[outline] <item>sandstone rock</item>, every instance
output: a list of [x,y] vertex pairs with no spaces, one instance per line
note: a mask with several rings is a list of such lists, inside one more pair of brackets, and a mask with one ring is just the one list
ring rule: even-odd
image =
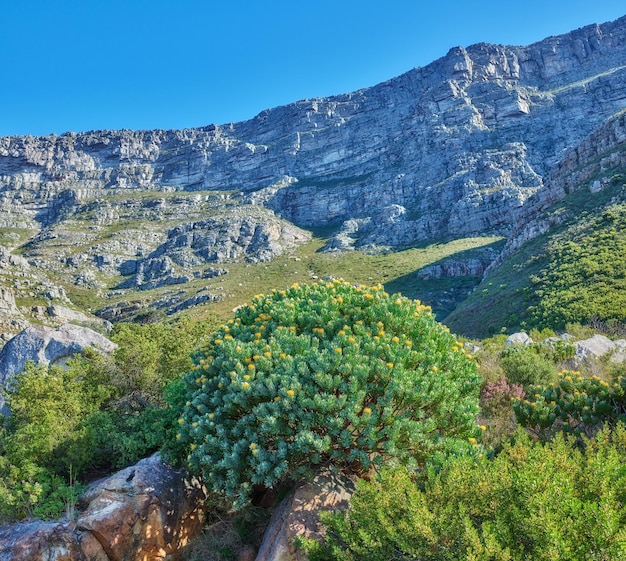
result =
[[526,332],[519,332],[511,335],[507,338],[505,344],[506,346],[517,345],[529,345],[533,343],[533,341]]
[[[89,347],[104,353],[111,353],[116,345],[100,334],[88,328],[69,324],[65,324],[57,329],[41,326],[31,326],[26,329],[6,343],[0,352],[0,387],[5,387],[9,384],[12,377],[23,370],[25,364],[30,360],[40,364],[62,364],[65,360]],[[4,398],[0,392],[0,412],[4,407]]]
[[82,498],[83,509],[79,514],[76,522],[39,522],[19,523],[0,527],[0,561],[160,561],[179,559],[181,551],[191,538],[200,533],[204,520],[205,492],[197,480],[186,480],[183,473],[166,465],[155,455],[93,485]]
[[300,485],[289,494],[280,504],[273,515],[265,534],[256,561],[306,561],[303,551],[297,551],[292,543],[296,536],[303,536],[315,539],[323,534],[323,529],[319,521],[319,513],[326,510],[335,511],[347,508],[350,498],[354,491],[354,481],[343,476],[336,475],[329,472],[323,472],[315,477],[311,482]]

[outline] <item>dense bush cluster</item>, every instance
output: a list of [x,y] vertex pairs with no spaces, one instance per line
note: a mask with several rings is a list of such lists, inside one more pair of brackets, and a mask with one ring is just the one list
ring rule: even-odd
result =
[[558,383],[531,387],[525,399],[515,399],[513,408],[518,421],[521,425],[544,439],[551,437],[555,432],[560,430],[578,435],[592,436],[604,425],[614,426],[619,422],[626,423],[626,377],[622,377],[613,383],[605,382],[597,376],[586,378],[576,371],[561,371]]
[[531,310],[531,322],[536,325],[562,329],[569,322],[585,323],[594,318],[612,322],[626,322],[626,204],[620,203],[605,207],[602,212],[590,217],[582,217],[577,221],[583,226],[577,231],[568,231],[568,238],[564,240],[558,238],[548,247],[549,263],[539,274],[531,279],[538,304]]
[[360,481],[347,514],[326,515],[327,536],[325,545],[303,541],[312,561],[386,561],[390,560],[457,561],[570,561],[577,560],[622,561],[626,559],[626,430],[621,426],[612,432],[603,431],[581,451],[561,436],[546,444],[534,443],[524,434],[518,434],[514,444],[506,446],[495,459],[463,457],[452,458],[440,471],[428,470],[417,481],[407,471],[396,469],[384,473],[380,480],[369,483]]
[[386,294],[380,286],[365,288],[337,280],[276,291],[267,296],[258,296],[196,353],[194,369],[184,378],[190,395],[180,422],[179,441],[185,445],[191,470],[203,472],[208,485],[235,500],[238,507],[246,503],[253,485],[272,486],[285,479],[304,477],[314,465],[329,463],[361,473],[392,458],[413,466],[420,465],[435,451],[467,447],[478,431],[474,421],[477,411],[479,380],[474,363],[444,326],[437,323],[429,309],[416,301]]

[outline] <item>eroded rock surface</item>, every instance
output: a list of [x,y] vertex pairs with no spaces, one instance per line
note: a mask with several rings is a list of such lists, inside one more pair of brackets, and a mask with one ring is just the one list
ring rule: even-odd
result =
[[205,492],[198,481],[185,479],[183,472],[164,464],[156,454],[96,484],[83,496],[83,510],[79,512],[76,522],[28,522],[0,527],[0,561],[173,561],[180,558],[180,553],[189,540],[200,532],[204,519]]

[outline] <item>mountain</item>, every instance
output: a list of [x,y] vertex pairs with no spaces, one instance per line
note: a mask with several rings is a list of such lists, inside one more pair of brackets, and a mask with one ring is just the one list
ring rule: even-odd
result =
[[[265,111],[249,121],[176,131],[97,131],[42,137],[0,137],[0,239],[8,265],[0,271],[1,305],[9,311],[0,330],[10,334],[29,321],[48,321],[51,302],[96,313],[103,319],[117,321],[160,310],[170,316],[201,305],[224,312],[240,302],[267,277],[283,283],[288,271],[309,277],[318,276],[317,250],[338,252],[338,270],[349,279],[352,261],[341,261],[349,251],[399,251],[468,239],[464,253],[441,263],[428,262],[390,278],[373,271],[368,278],[429,291],[426,281],[434,279],[433,299],[452,307],[474,287],[491,261],[499,261],[497,238],[510,237],[505,253],[510,253],[539,214],[571,189],[559,179],[559,171],[575,163],[575,151],[626,108],[626,17],[610,23],[589,26],[524,47],[481,44],[451,49],[444,58],[373,87],[331,98],[306,100]],[[454,283],[441,281],[452,274]]]

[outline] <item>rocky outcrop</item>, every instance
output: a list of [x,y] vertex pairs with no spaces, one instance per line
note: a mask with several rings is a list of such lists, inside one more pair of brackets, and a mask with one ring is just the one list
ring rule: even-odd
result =
[[295,548],[294,539],[298,536],[319,539],[324,533],[319,517],[320,512],[344,510],[348,507],[349,501],[355,489],[355,482],[349,478],[327,472],[323,472],[314,477],[310,482],[299,485],[283,499],[274,513],[264,536],[262,544],[256,557],[256,561],[307,561],[304,552]]
[[[542,187],[544,177],[566,148],[573,147],[607,119],[626,107],[626,17],[609,24],[593,25],[522,48],[480,44],[452,49],[445,57],[374,87],[330,98],[307,100],[265,111],[247,122],[177,131],[100,131],[44,137],[7,137],[0,139],[0,225],[41,228],[66,219],[80,206],[113,194],[132,200],[131,191],[173,192],[243,192],[299,226],[317,226],[373,217],[391,204],[407,208],[406,217],[390,226],[380,245],[401,244],[488,231],[507,233],[525,199]],[[135,203],[154,213],[167,201],[158,199]]]
[[[88,328],[66,323],[57,329],[37,325],[28,327],[5,344],[0,353],[0,388],[6,387],[14,375],[22,371],[26,362],[31,361],[39,364],[48,365],[61,364],[75,354],[80,353],[87,348],[93,348],[104,353],[111,353],[116,345],[102,335]],[[4,397],[0,391],[0,412],[4,407]]]
[[160,561],[180,559],[180,553],[189,540],[201,531],[204,519],[205,492],[198,481],[186,479],[184,473],[164,464],[156,454],[92,486],[82,498],[82,504],[75,522],[29,522],[0,527],[0,561]]

